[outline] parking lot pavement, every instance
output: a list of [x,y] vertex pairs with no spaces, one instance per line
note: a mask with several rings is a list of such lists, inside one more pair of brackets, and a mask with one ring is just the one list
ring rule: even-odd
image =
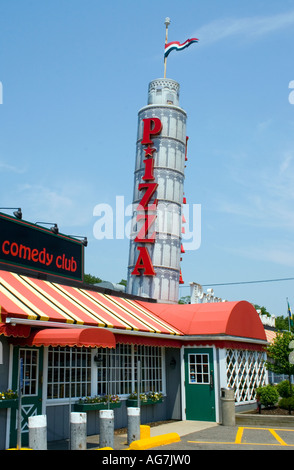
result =
[[[181,441],[177,442],[150,449],[151,450],[142,451],[145,459],[149,452],[161,454],[167,451],[173,451],[174,454],[178,453],[187,452],[193,454],[198,450],[274,450],[294,450],[294,428],[275,428],[244,426],[225,426],[214,423],[190,421],[180,421],[151,428],[151,436],[160,435],[172,432],[176,432],[180,435]],[[114,451],[126,451],[131,454],[133,451],[128,450],[127,439],[126,434],[116,434],[114,437]],[[89,436],[87,440],[87,449],[99,449],[99,435]],[[58,441],[60,442],[48,444],[48,450],[64,450],[68,449],[68,441]]]
[[161,447],[153,448],[153,451],[165,450],[180,451],[211,450],[294,450],[294,428],[274,428],[241,426],[225,426],[219,425],[182,436],[180,442]]

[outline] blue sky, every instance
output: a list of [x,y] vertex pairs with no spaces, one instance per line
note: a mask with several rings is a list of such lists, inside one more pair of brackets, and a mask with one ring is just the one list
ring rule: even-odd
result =
[[[96,204],[109,204],[115,212],[116,196],[124,196],[126,205],[132,202],[136,134],[138,110],[147,104],[148,83],[163,76],[164,19],[170,16],[169,41],[183,41],[192,37],[198,37],[200,42],[181,52],[172,52],[168,57],[167,76],[181,83],[180,104],[188,114],[187,133],[189,140],[185,192],[189,204],[201,204],[201,244],[199,249],[185,253],[182,264],[185,285],[180,289],[181,295],[188,295],[191,280],[206,285],[244,281],[275,279],[294,277],[294,105],[289,102],[289,83],[294,80],[293,52],[294,36],[294,0],[273,1],[251,0],[244,2],[211,0],[149,1],[134,0],[101,2],[97,0],[2,0],[0,6],[0,78],[3,88],[3,102],[0,106],[0,147],[1,207],[21,207],[24,219],[33,222],[42,220],[57,223],[62,233],[88,236],[85,271],[116,283],[127,275],[129,239],[96,240],[92,230],[97,219],[93,214]],[[245,300],[265,306],[273,315],[286,315],[286,296],[294,306],[294,281],[275,282],[214,287],[215,295],[230,300]]]

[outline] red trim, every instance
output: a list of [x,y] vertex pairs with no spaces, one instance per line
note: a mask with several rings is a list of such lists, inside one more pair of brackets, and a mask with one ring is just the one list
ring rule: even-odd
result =
[[190,341],[174,340],[152,337],[136,336],[132,336],[120,334],[115,334],[115,338],[117,343],[124,344],[131,344],[142,345],[157,346],[179,348],[183,346],[193,346],[197,347],[204,346],[214,346],[220,349],[232,349],[253,350],[264,351],[264,346],[258,344],[248,343],[240,341],[224,340],[203,340],[199,339]]
[[222,340],[203,340],[194,341],[193,340],[189,341],[183,342],[183,345],[188,346],[194,346],[198,347],[203,346],[215,346],[216,348],[223,349],[232,349],[251,350],[264,351],[265,346],[258,344],[248,343],[240,341]]
[[115,334],[115,338],[117,343],[126,344],[146,345],[151,346],[155,346],[170,347],[179,348],[181,347],[183,343],[179,340],[173,340],[169,339],[152,337],[138,336],[132,336],[120,334]]
[[8,324],[0,323],[0,335],[2,335],[2,334],[7,337],[13,336],[14,337],[29,337],[31,330],[30,326],[24,325],[18,325],[12,326],[14,325]]

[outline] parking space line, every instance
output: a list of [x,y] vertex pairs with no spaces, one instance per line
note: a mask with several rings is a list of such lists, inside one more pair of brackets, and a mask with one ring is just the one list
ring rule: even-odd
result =
[[[253,427],[238,427],[235,440],[234,442],[206,441],[188,441],[189,443],[202,444],[220,444],[224,445],[225,444],[230,445],[234,444],[238,445],[271,446],[281,446],[294,447],[294,444],[288,444],[280,437],[276,431],[281,431],[286,432],[284,431],[294,432],[294,429],[290,429],[286,428],[282,429],[277,428]],[[277,443],[261,443],[251,442],[253,443],[246,442],[242,442],[243,435],[245,430],[258,430],[269,431],[274,438],[276,439]]]
[[284,440],[276,433],[274,429],[268,429],[269,431],[281,445],[286,446],[289,444],[286,444]]
[[[241,442],[239,443],[227,441],[228,442],[214,441],[187,441],[188,443],[203,444],[210,444],[217,445],[215,444],[228,445],[243,445],[262,446],[276,446],[281,447],[281,444],[277,443],[278,444],[262,443],[253,443]],[[292,445],[284,444],[289,447],[294,447],[294,445]]]
[[243,433],[244,427],[239,427],[237,432],[235,440],[235,444],[241,444]]

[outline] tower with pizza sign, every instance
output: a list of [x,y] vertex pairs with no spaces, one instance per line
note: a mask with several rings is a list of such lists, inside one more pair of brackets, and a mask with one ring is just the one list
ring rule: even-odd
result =
[[160,302],[171,303],[177,303],[179,296],[179,284],[181,280],[180,260],[183,249],[181,240],[182,226],[182,209],[184,190],[184,171],[185,167],[187,139],[186,134],[186,113],[179,105],[179,84],[171,79],[164,78],[154,80],[149,84],[148,97],[148,105],[139,110],[134,179],[132,230],[130,243],[129,256],[127,292],[133,294],[155,299]]

